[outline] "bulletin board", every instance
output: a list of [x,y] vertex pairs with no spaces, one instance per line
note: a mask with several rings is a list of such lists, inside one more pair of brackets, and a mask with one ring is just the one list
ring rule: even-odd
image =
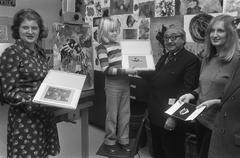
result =
[[[95,47],[99,44],[96,40],[97,34],[97,29],[100,19],[104,16],[110,16],[118,19],[121,25],[121,32],[118,38],[119,40],[124,39],[151,40],[155,65],[158,60],[166,51],[163,40],[163,35],[167,28],[173,25],[182,26],[187,34],[187,41],[185,48],[199,56],[204,52],[203,44],[204,40],[204,33],[211,18],[220,14],[229,14],[236,17],[238,16],[240,9],[240,0],[84,0],[85,12],[85,22],[92,26],[94,70],[101,70],[96,53]],[[131,19],[132,24],[129,24],[128,19]]]

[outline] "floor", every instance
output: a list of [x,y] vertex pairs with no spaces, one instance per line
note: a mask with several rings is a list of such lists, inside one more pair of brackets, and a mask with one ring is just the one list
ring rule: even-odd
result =
[[[61,151],[60,155],[59,155],[53,158],[80,158],[81,156],[81,136],[80,138],[81,132],[81,124],[79,119],[76,123],[77,124],[67,123],[63,122],[58,124],[59,138],[60,139]],[[89,158],[107,158],[105,157],[96,155],[96,153],[101,144],[102,144],[104,136],[104,131],[95,127],[91,125],[89,127]],[[7,117],[7,106],[0,106],[0,158],[6,158],[6,145]],[[139,152],[139,155],[136,155],[135,158],[152,158],[149,153],[148,146],[144,146],[146,147],[141,148]]]

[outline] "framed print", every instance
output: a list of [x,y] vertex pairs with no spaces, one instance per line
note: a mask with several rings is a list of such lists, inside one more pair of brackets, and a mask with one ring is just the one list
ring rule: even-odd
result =
[[122,68],[125,69],[145,70],[154,70],[155,68],[155,67],[152,54],[151,44],[149,40],[121,40],[120,43],[122,51]]
[[44,105],[57,107],[69,109],[76,109],[78,104],[78,101],[80,97],[82,90],[86,77],[87,76],[83,75],[61,71],[54,70],[50,70],[49,72],[40,86],[33,100],[33,102],[39,103],[40,104],[44,104]]

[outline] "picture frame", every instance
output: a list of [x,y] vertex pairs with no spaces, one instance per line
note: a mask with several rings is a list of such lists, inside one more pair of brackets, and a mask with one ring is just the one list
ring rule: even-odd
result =
[[40,86],[35,96],[34,97],[33,102],[41,104],[48,106],[52,106],[61,108],[72,109],[76,109],[78,104],[78,101],[80,97],[86,77],[85,75],[78,74],[55,70],[50,70]]
[[125,69],[144,70],[155,70],[155,66],[152,54],[152,50],[150,41],[148,40],[121,40],[120,43],[122,51],[122,68]]

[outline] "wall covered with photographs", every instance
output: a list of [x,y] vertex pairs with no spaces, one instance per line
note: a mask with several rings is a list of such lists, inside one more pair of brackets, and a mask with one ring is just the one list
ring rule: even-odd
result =
[[96,56],[95,48],[98,44],[96,39],[97,35],[97,29],[100,19],[105,16],[111,16],[118,19],[121,26],[121,32],[119,36],[119,40],[126,39],[146,40],[150,40],[151,42],[155,64],[161,55],[166,52],[163,41],[163,35],[167,28],[173,25],[182,26],[187,34],[187,42],[185,46],[187,49],[200,56],[203,51],[204,32],[211,18],[219,14],[227,13],[233,16],[237,16],[240,9],[240,0],[81,0],[76,0],[76,4],[81,1],[85,8],[85,22],[92,26],[92,36],[94,67],[95,70],[101,70],[98,60]]

